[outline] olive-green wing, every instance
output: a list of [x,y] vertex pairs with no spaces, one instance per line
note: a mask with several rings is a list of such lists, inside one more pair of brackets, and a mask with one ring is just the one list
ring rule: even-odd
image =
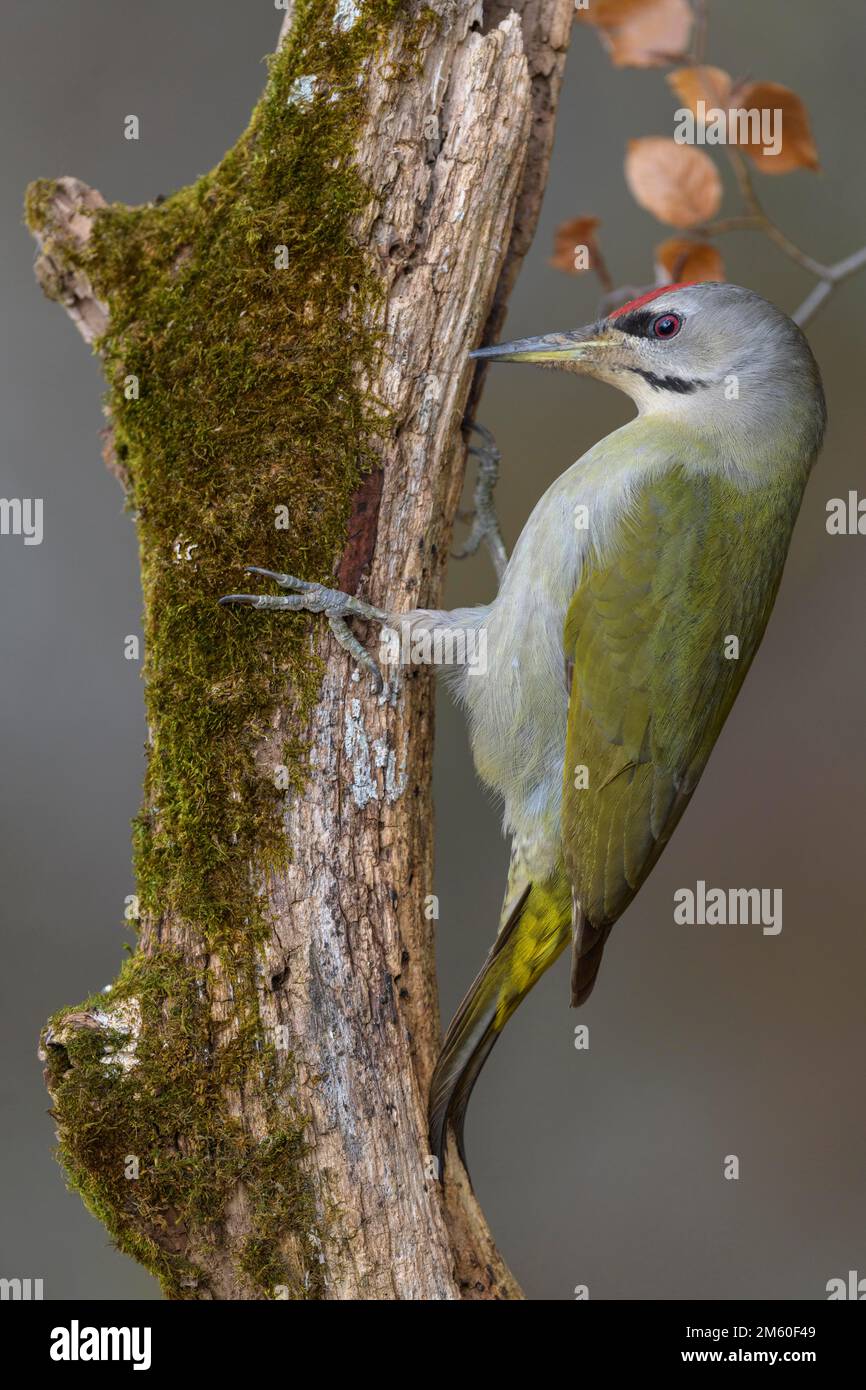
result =
[[592,987],[606,936],[649,872],[684,811],[762,637],[777,590],[802,487],[789,484],[743,491],[718,477],[686,476],[678,467],[643,487],[623,524],[613,556],[588,569],[570,604],[565,627],[565,652],[571,675],[563,802],[563,854],[574,895],[574,1002],[580,1002]]

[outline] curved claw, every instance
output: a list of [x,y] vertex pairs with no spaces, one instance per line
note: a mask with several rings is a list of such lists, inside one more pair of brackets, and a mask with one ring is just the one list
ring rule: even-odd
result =
[[468,540],[463,546],[450,552],[450,557],[455,560],[460,560],[468,558],[476,554],[480,544],[481,538],[479,535],[478,539],[471,544]]
[[[468,429],[474,431],[480,435],[486,447],[485,451],[496,455],[497,459],[500,457],[493,434],[488,428],[473,420],[467,423]],[[477,446],[469,445],[468,451],[476,454],[482,451]]]
[[293,595],[289,596],[266,594],[259,595],[247,594],[234,594],[221,597],[218,601],[220,605],[225,606],[229,605],[246,606],[261,610],[291,611],[296,612],[307,611],[321,611],[310,606],[310,602],[301,595]]
[[352,655],[358,665],[363,667],[371,675],[376,693],[382,694],[385,683],[378,664],[348,626],[343,617],[333,614],[327,614],[329,625],[334,636],[339,644]]
[[284,573],[279,573],[255,566],[246,566],[244,572],[248,574],[256,574],[274,580],[280,587],[297,590],[302,592],[321,587],[310,581],[306,581]]

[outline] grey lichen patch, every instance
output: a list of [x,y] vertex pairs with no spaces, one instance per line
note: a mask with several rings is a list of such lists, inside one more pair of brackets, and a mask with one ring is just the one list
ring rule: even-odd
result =
[[103,1057],[103,1066],[120,1066],[124,1071],[138,1065],[137,1046],[142,1024],[140,1002],[135,996],[123,1000],[114,1008],[109,1010],[101,1009],[94,1011],[94,1020],[104,1032],[118,1034],[124,1041],[113,1050],[106,1050]]
[[361,701],[352,697],[347,703],[344,718],[344,753],[351,770],[351,795],[356,805],[360,808],[377,799],[378,795],[374,770],[371,761],[369,740],[361,717]]
[[373,746],[377,768],[383,769],[384,777],[384,796],[387,802],[392,804],[402,796],[408,784],[407,756],[405,751],[398,764],[397,751],[384,740],[376,740]]
[[334,25],[336,29],[347,31],[353,27],[360,15],[360,3],[355,3],[355,0],[337,0],[334,18]]
[[405,750],[399,762],[396,751],[386,739],[378,738],[371,742],[363,722],[361,701],[351,697],[347,704],[344,717],[343,750],[351,772],[350,793],[356,805],[361,809],[372,801],[383,800],[392,804],[402,796],[408,783],[407,758]]

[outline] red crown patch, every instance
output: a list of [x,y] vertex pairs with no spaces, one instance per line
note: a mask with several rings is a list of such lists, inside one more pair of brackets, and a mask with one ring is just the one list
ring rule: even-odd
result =
[[656,288],[639,297],[628,302],[608,315],[608,319],[613,319],[644,305],[669,292],[699,283],[698,281],[689,281],[670,284]]

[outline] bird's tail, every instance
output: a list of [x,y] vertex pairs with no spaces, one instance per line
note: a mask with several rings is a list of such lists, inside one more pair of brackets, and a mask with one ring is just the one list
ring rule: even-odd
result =
[[441,1173],[443,1167],[448,1123],[452,1125],[461,1157],[465,1163],[463,1135],[465,1115],[471,1091],[496,1040],[517,1006],[572,938],[572,902],[570,882],[560,868],[542,884],[527,884],[502,928],[483,967],[460,1006],[449,1028],[432,1078],[429,1105],[429,1134],[432,1154],[438,1158]]

